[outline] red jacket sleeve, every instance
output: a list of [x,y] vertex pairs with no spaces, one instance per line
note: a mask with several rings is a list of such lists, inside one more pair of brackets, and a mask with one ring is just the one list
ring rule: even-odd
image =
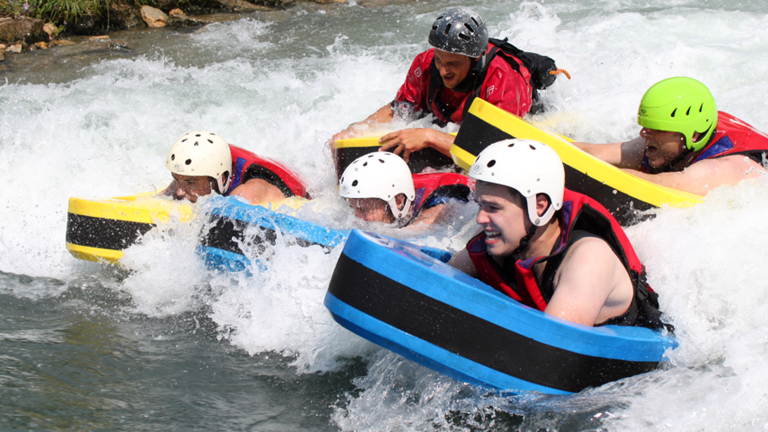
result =
[[531,96],[532,92],[532,88],[530,85],[530,74],[526,67],[518,60],[520,73],[514,70],[504,59],[497,56],[492,61],[488,68],[486,78],[481,88],[481,98],[492,104],[509,112],[522,117],[529,112],[532,104]]
[[425,109],[428,89],[429,77],[429,68],[434,55],[433,48],[420,54],[414,59],[404,82],[397,93],[395,101],[398,103],[403,102],[407,102],[413,105],[413,111],[420,111]]

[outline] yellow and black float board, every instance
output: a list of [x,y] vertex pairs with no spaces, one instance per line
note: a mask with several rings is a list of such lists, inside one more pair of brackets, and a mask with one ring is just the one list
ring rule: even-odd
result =
[[[141,237],[153,228],[174,218],[182,222],[189,222],[194,216],[194,207],[185,201],[176,201],[151,194],[103,199],[92,199],[72,197],[69,201],[66,237],[66,247],[75,258],[92,261],[115,263],[123,256],[123,250],[138,242]],[[292,197],[277,201],[260,204],[269,210],[286,214],[294,214],[308,201],[300,197]],[[205,237],[209,239],[217,234],[213,230]],[[219,241],[231,242],[231,236]]]
[[77,258],[91,261],[116,262],[123,256],[123,250],[137,242],[139,238],[158,224],[175,217],[182,221],[189,221],[193,215],[192,207],[182,202],[147,194],[147,195],[130,196],[104,199],[91,199],[71,197],[69,201],[66,237],[66,249]]
[[598,201],[610,211],[621,225],[627,226],[637,222],[639,213],[664,204],[681,207],[691,206],[701,201],[701,196],[658,185],[629,174],[586,153],[569,143],[569,139],[543,130],[521,118],[480,99],[476,98],[465,116],[451,151],[454,161],[465,170],[469,170],[477,155],[490,144],[509,138],[532,139],[548,145],[556,151],[565,165],[566,187],[570,190],[584,194]]
[[[379,142],[379,136],[374,137],[352,138],[338,140],[335,144],[334,155],[337,174],[337,178],[340,178],[347,166],[359,157],[372,152],[378,151],[381,146]],[[428,167],[439,169],[453,166],[453,160],[432,148],[426,148],[411,155],[408,162],[411,172],[417,173]]]

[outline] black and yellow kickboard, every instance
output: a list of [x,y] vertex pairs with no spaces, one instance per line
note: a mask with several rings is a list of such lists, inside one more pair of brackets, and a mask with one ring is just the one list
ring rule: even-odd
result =
[[66,248],[75,257],[84,260],[115,263],[123,256],[123,250],[137,242],[139,238],[158,224],[169,220],[173,217],[183,221],[191,220],[193,213],[191,205],[181,202],[148,194],[104,199],[92,199],[73,197],[69,199],[66,239]]
[[504,139],[514,138],[531,139],[544,143],[556,150],[565,166],[567,188],[591,197],[607,208],[622,225],[626,226],[638,222],[638,213],[656,207],[667,205],[682,207],[692,206],[702,200],[701,196],[655,184],[625,172],[590,155],[569,143],[569,139],[543,130],[521,118],[480,99],[476,98],[465,116],[451,151],[454,161],[464,169],[469,170],[477,155],[489,145]]
[[[380,136],[374,137],[350,138],[339,140],[335,142],[334,156],[337,173],[337,178],[340,178],[347,166],[360,157],[372,152],[378,151],[382,144],[379,142]],[[440,168],[447,167],[453,165],[453,161],[448,157],[431,148],[427,148],[415,153],[411,154],[408,164],[412,172],[416,173],[421,172],[425,167]]]

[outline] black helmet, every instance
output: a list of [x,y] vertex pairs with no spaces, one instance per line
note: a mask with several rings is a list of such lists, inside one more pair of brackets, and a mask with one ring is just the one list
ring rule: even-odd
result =
[[452,8],[442,13],[433,23],[428,40],[430,45],[437,49],[452,53],[465,55],[474,58],[480,57],[487,48],[488,44],[488,33],[484,22],[478,14],[467,8]]

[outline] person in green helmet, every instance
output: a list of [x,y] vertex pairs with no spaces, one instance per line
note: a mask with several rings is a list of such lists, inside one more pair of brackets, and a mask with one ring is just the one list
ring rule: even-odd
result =
[[638,112],[638,123],[642,128],[638,138],[625,142],[605,144],[574,143],[577,147],[602,160],[624,169],[632,174],[657,184],[705,196],[709,191],[725,184],[734,185],[745,179],[757,178],[766,173],[763,164],[765,155],[768,151],[768,135],[729,114],[718,111],[713,96],[706,86],[693,78],[683,77],[673,77],[661,81],[650,87],[641,100]]

